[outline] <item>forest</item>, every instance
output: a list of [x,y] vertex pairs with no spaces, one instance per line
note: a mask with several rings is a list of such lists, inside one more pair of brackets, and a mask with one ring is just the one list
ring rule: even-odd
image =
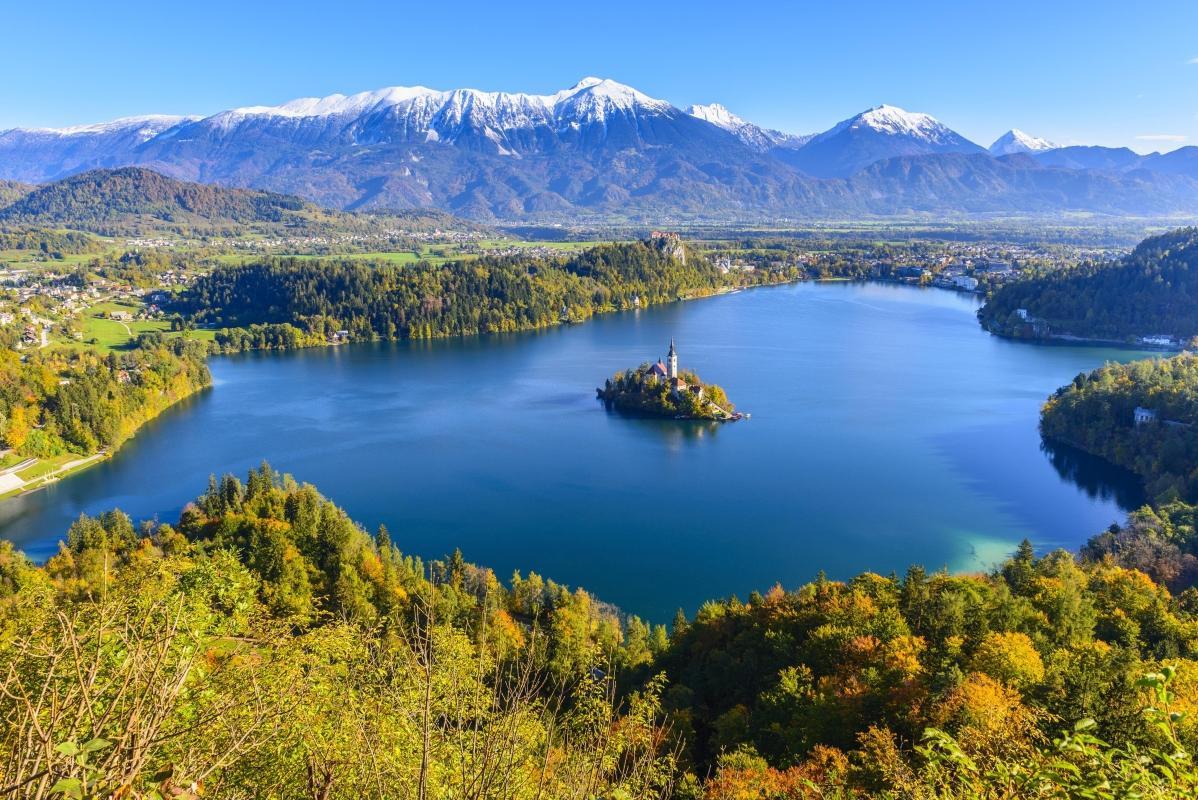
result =
[[368,232],[376,234],[434,230],[441,227],[470,231],[487,230],[443,212],[420,210],[356,214],[325,209],[291,195],[178,180],[142,167],[125,167],[117,169],[94,169],[33,187],[0,185],[0,224],[16,232],[28,227],[50,229],[67,228],[110,236],[165,234],[187,237],[218,237],[231,238],[303,234],[329,237]]
[[[993,291],[978,314],[983,325],[992,332],[1013,337],[1039,338],[1048,333],[1124,341],[1143,336],[1166,335],[1187,343],[1198,334],[1198,228],[1185,228],[1143,240],[1130,254],[1115,262],[1087,262],[1071,269],[1045,271],[1037,277],[1005,285]],[[1020,309],[1043,325],[1039,326],[1019,314]]]
[[47,458],[70,452],[85,455],[117,446],[132,435],[136,429],[170,405],[210,384],[205,344],[190,340],[149,335],[142,337],[138,346],[123,352],[104,355],[92,350],[59,349],[34,351],[24,355],[8,346],[0,350],[0,439],[19,456]]
[[724,273],[698,254],[649,242],[604,245],[562,257],[487,257],[455,263],[400,266],[334,259],[272,258],[241,266],[225,266],[197,279],[180,300],[179,309],[199,324],[224,326],[216,342],[226,351],[262,347],[287,347],[327,343],[343,330],[350,341],[377,339],[420,339],[526,330],[585,320],[594,314],[711,294],[727,288],[788,279],[785,272]]
[[[1148,494],[1160,503],[1179,498],[1192,502],[1198,499],[1198,423],[1198,356],[1184,354],[1169,358],[1142,360],[1124,364],[1112,363],[1079,376],[1048,398],[1041,412],[1041,432],[1045,436],[1095,454],[1136,473],[1145,481]],[[1136,424],[1134,416],[1137,407],[1151,411],[1156,417],[1146,424]]]
[[49,255],[68,253],[76,254],[102,252],[104,245],[100,240],[86,234],[73,231],[63,231],[21,227],[10,230],[0,230],[0,250],[34,250]]
[[0,542],[0,790],[15,797],[274,798],[677,798],[681,799],[1182,797],[1198,792],[1198,773],[1189,758],[1198,740],[1198,593],[1191,588],[1176,595],[1135,569],[1059,551],[1038,558],[1027,544],[991,574],[955,575],[912,568],[903,577],[868,574],[706,603],[691,619],[680,611],[670,627],[651,624],[534,574],[502,580],[456,553],[428,563],[401,552],[404,532],[366,531],[317,491],[263,465],[242,480],[216,477],[175,522],[134,523],[118,510],[76,520],[55,556],[39,568]]

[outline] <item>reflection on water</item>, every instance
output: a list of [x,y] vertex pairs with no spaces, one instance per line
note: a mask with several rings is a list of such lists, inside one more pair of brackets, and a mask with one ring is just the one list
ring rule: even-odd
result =
[[1061,442],[1046,437],[1041,439],[1041,449],[1061,477],[1078,486],[1091,498],[1106,501],[1113,501],[1122,508],[1138,508],[1147,501],[1142,481],[1133,473],[1098,457]]
[[724,423],[708,420],[676,420],[626,414],[608,406],[602,400],[598,400],[599,404],[614,421],[627,426],[638,435],[655,438],[672,450],[691,445],[707,440],[714,440],[719,430],[723,425],[736,423]]

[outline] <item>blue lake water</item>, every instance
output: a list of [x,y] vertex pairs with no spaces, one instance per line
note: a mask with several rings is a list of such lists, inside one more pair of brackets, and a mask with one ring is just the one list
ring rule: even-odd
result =
[[[534,570],[659,621],[712,597],[803,583],[823,570],[831,577],[904,570],[909,563],[960,570],[987,568],[1029,537],[1039,549],[1077,546],[1142,500],[1131,476],[1075,453],[1044,450],[1037,432],[1038,410],[1046,395],[1084,369],[1145,354],[1099,347],[1037,345],[1000,340],[979,329],[972,296],[884,284],[804,283],[601,317],[585,324],[529,334],[424,343],[391,343],[212,359],[214,387],[151,422],[111,460],[39,492],[0,503],[0,532],[37,558],[47,556],[76,516],[118,506],[136,518],[175,520],[184,503],[204,490],[209,473],[243,472],[263,460],[317,486],[370,530],[384,522],[405,552],[437,558],[460,546],[468,560],[491,566],[504,578],[515,569]],[[593,390],[616,370],[663,356],[673,336],[683,366],[722,386],[751,420],[725,425],[622,418],[604,411]]]

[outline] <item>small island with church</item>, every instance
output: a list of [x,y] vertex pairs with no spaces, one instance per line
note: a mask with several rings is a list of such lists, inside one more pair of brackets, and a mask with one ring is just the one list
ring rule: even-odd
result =
[[735,410],[721,387],[713,384],[704,384],[694,372],[679,370],[677,352],[672,339],[666,359],[652,364],[646,363],[637,368],[617,373],[596,391],[598,396],[608,407],[627,414],[690,420],[735,421],[748,416]]

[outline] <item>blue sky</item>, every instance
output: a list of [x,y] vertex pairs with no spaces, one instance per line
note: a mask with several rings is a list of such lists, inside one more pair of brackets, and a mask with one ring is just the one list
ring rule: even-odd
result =
[[202,3],[1,1],[6,77],[0,81],[0,126],[62,126],[146,113],[210,113],[237,105],[273,104],[297,97],[402,85],[536,92],[552,92],[588,75],[610,77],[681,106],[696,102],[720,102],[748,120],[794,132],[813,132],[882,101],[931,114],[984,145],[1011,126],[1065,144],[1125,145],[1144,151],[1198,143],[1198,0],[1158,2],[894,2],[606,2],[573,3],[353,2],[315,4],[212,0]]

